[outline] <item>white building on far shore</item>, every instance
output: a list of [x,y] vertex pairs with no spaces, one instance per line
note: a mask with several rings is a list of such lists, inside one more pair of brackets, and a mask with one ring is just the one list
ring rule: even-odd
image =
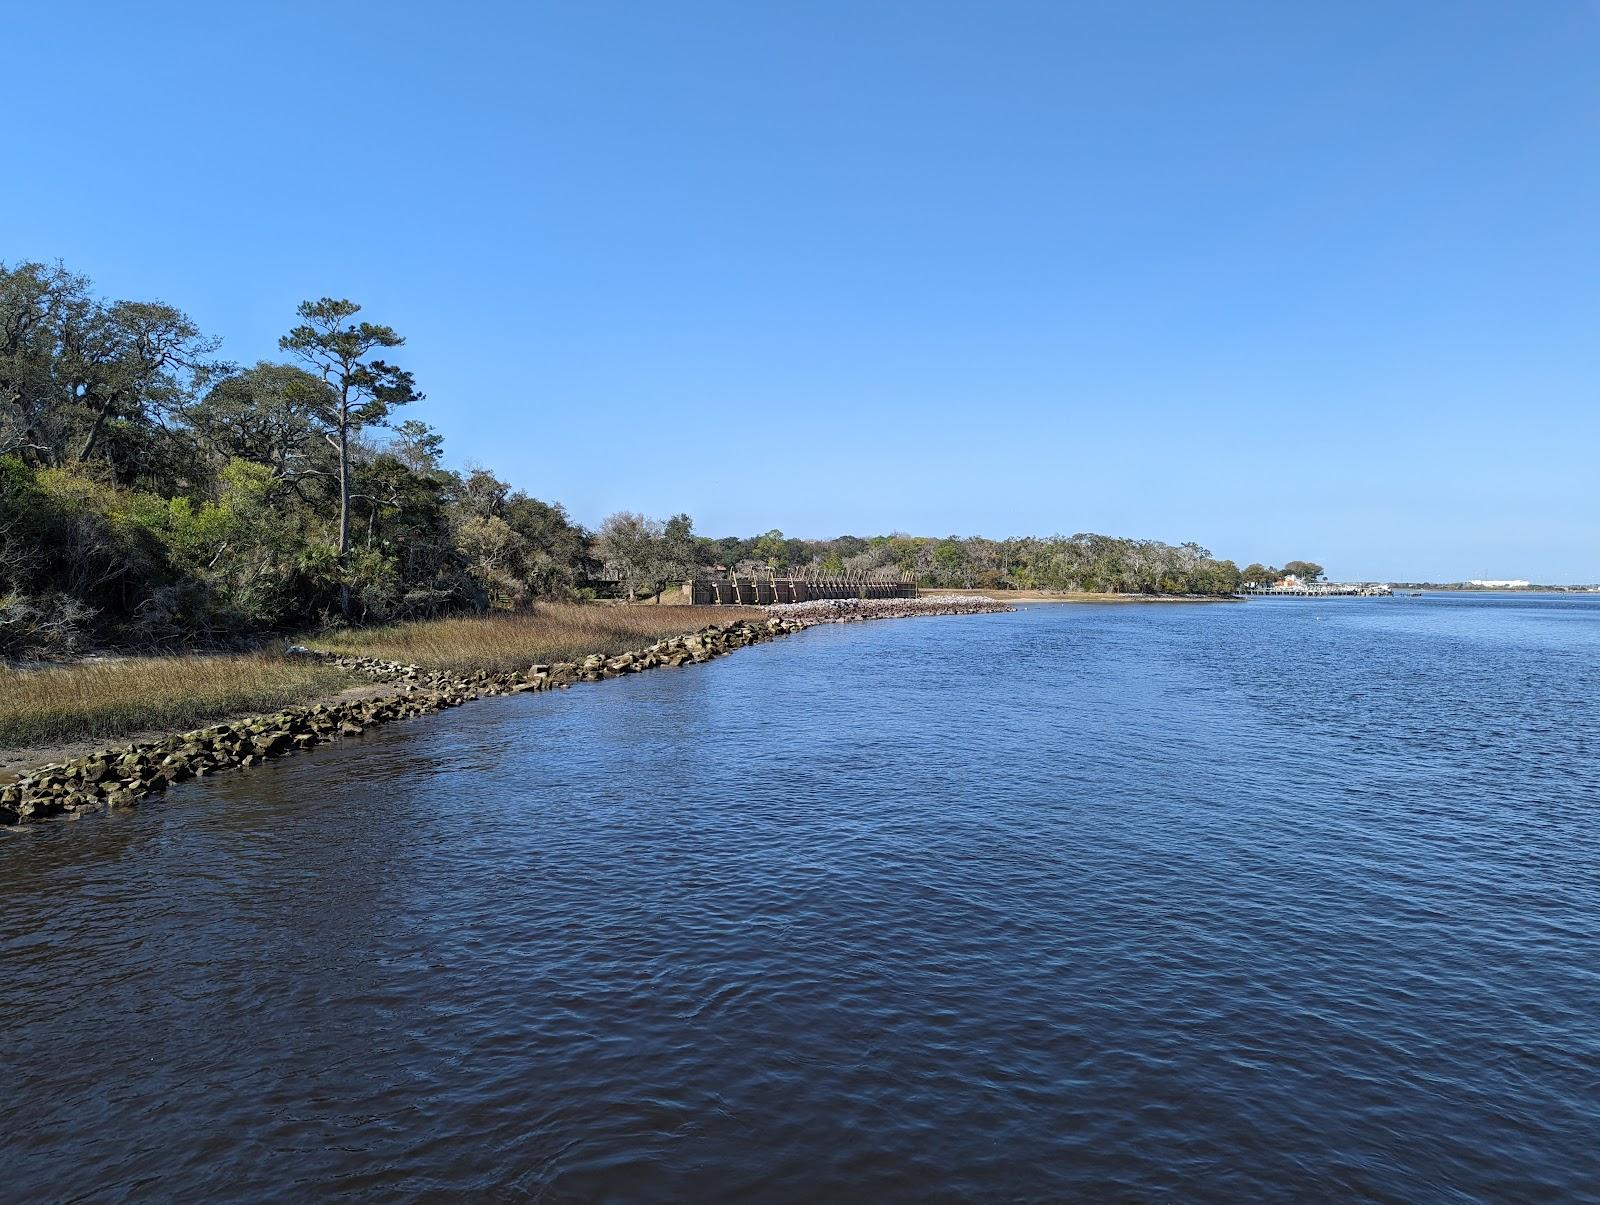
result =
[[1525,579],[1474,579],[1466,583],[1472,586],[1494,589],[1509,589],[1526,588],[1530,586],[1530,581]]

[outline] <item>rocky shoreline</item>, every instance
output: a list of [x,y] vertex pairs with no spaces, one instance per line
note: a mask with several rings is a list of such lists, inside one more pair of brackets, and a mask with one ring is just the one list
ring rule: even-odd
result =
[[768,614],[809,624],[853,622],[880,619],[998,613],[1016,610],[1013,606],[985,596],[961,595],[934,595],[915,598],[810,600],[805,602],[777,604],[764,608]]
[[791,635],[819,623],[1012,610],[1003,604],[963,597],[954,599],[850,600],[771,607],[767,616],[717,625],[611,657],[595,654],[578,661],[531,665],[526,672],[452,674],[375,658],[344,656],[298,647],[290,651],[316,658],[395,689],[389,696],[295,707],[250,719],[216,725],[155,740],[131,743],[41,767],[0,788],[0,826],[59,816],[73,817],[107,808],[128,808],[176,783],[229,770],[242,770],[306,748],[359,735],[374,725],[431,714],[478,698],[563,688],[654,668],[701,663],[747,646]]

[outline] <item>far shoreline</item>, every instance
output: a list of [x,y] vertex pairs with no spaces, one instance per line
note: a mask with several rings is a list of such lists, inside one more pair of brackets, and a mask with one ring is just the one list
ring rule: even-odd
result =
[[1038,602],[1084,604],[1197,604],[1246,602],[1239,596],[1203,595],[1102,593],[1077,591],[1025,590],[989,588],[951,588],[939,587],[936,592],[942,595],[956,595],[974,597],[988,597],[1000,602]]

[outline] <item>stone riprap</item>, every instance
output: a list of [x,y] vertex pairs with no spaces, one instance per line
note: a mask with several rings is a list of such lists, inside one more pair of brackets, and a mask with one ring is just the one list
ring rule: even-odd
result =
[[653,668],[704,662],[742,647],[792,634],[810,625],[802,621],[768,617],[716,625],[614,656],[592,655],[576,661],[532,665],[524,672],[445,673],[375,658],[338,655],[297,647],[290,652],[321,659],[359,676],[395,686],[396,693],[381,697],[304,706],[179,734],[161,740],[129,744],[33,770],[0,789],[0,825],[115,807],[129,807],[175,783],[232,769],[244,769],[302,749],[356,735],[377,724],[424,715],[484,697],[562,688]]
[[928,616],[980,614],[1013,611],[1015,607],[985,596],[949,595],[934,595],[908,599],[833,599],[771,605],[764,609],[769,615],[810,624]]
[[918,599],[847,599],[776,605],[765,609],[765,617],[714,625],[615,656],[591,655],[576,661],[532,665],[525,672],[448,673],[376,658],[331,654],[297,646],[289,652],[320,659],[356,675],[393,687],[395,692],[379,697],[316,704],[190,731],[155,741],[131,743],[39,768],[0,788],[0,825],[129,806],[176,783],[228,770],[245,769],[296,751],[358,735],[373,725],[425,715],[484,697],[562,688],[653,668],[704,662],[742,647],[795,633],[816,624],[933,615],[979,614],[1014,609],[989,598],[961,596],[936,596]]

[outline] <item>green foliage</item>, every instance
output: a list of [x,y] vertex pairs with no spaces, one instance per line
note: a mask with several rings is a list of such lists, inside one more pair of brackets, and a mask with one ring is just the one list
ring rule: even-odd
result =
[[1298,560],[1290,560],[1281,569],[1253,562],[1240,573],[1241,584],[1271,585],[1291,574],[1303,582],[1311,583],[1322,580],[1325,572],[1324,567],[1313,562]]
[[411,471],[421,473],[436,471],[440,466],[443,454],[443,438],[426,423],[413,419],[400,423],[395,429],[395,436],[389,451]]
[[72,463],[97,465],[114,482],[162,491],[182,485],[194,465],[183,437],[173,434],[168,424],[223,367],[211,359],[219,343],[202,335],[191,318],[172,306],[150,301],[104,301],[93,297],[87,280],[60,267],[26,262],[10,268],[0,263],[0,455],[13,455],[35,467],[55,467]]
[[775,568],[802,574],[878,573],[910,575],[927,588],[1044,589],[1114,593],[1226,595],[1238,591],[1245,578],[1231,561],[1216,560],[1209,551],[1193,543],[1175,546],[1156,541],[1122,539],[1093,534],[1000,540],[977,537],[932,539],[899,533],[864,538],[849,536],[823,541],[787,540],[777,531],[746,539],[698,540],[698,553],[703,564],[721,564],[740,573]]
[[386,446],[367,441],[362,431],[386,423],[395,408],[421,398],[409,373],[378,358],[404,341],[390,328],[356,320],[359,307],[342,300],[307,302],[282,345],[300,364],[259,363],[240,371],[208,359],[215,346],[179,311],[159,303],[99,301],[86,280],[59,267],[27,264],[0,269],[0,657],[56,652],[103,643],[154,647],[223,642],[321,621],[372,622],[573,596],[589,563],[589,537],[559,506],[529,497],[480,470],[465,477],[442,468],[443,440],[423,422],[402,422]]
[[326,471],[326,448],[318,424],[333,405],[328,385],[318,377],[296,366],[261,362],[250,369],[224,377],[183,413],[188,431],[205,451],[224,461],[237,459],[261,465],[283,482],[297,482]]
[[667,584],[691,577],[700,566],[700,547],[692,532],[692,522],[687,514],[679,514],[664,522],[630,512],[619,512],[607,518],[601,528],[596,548],[605,559],[606,568],[616,573],[627,588],[630,599],[640,594],[652,594],[658,601]]
[[[387,325],[350,321],[362,308],[350,300],[327,298],[303,302],[296,310],[302,322],[279,340],[280,350],[289,351],[320,376],[327,389],[319,395],[312,395],[309,416],[320,426],[337,453],[338,510],[337,549],[342,557],[350,548],[352,484],[351,440],[365,427],[385,424],[393,408],[422,399],[410,373],[373,356],[375,351],[402,346],[405,340]],[[341,594],[341,609],[349,612],[349,595]]]
[[768,567],[775,570],[783,569],[789,567],[783,533],[779,530],[773,529],[755,540],[751,554],[753,558],[762,562]]
[[[333,297],[305,302],[279,347],[298,362],[232,367],[214,359],[218,344],[181,311],[161,302],[100,300],[86,279],[59,266],[0,265],[0,657],[64,652],[98,643],[154,647],[233,641],[316,622],[372,623],[586,596],[604,559],[633,595],[652,595],[708,566],[811,574],[906,573],[928,586],[1219,594],[1282,572],[1255,564],[1243,572],[1200,547],[1087,535],[1002,540],[893,534],[807,542],[774,529],[750,538],[697,538],[687,514],[660,521],[623,511],[607,520],[597,541],[556,505],[529,496],[481,468],[462,475],[443,468],[443,439],[422,421],[402,421],[387,439],[373,438],[399,408],[423,398],[410,374],[380,357],[405,342],[391,327],[360,320],[358,304]],[[1312,562],[1284,566],[1314,581],[1323,570]]]

